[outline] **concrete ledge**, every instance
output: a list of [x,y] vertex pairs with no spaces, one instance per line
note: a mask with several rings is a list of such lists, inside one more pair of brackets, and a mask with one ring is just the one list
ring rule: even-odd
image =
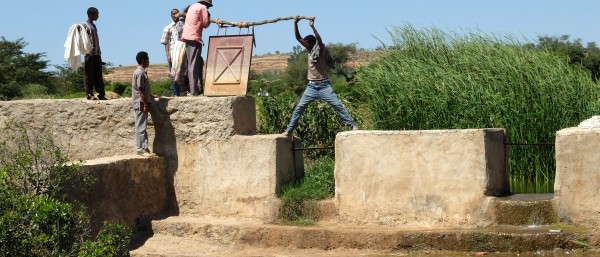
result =
[[88,192],[70,192],[70,197],[84,204],[88,209],[94,222],[93,227],[96,231],[105,219],[126,224],[135,230],[138,219],[152,216],[163,212],[167,206],[167,180],[165,159],[161,157],[140,157],[136,155],[126,155],[85,161],[81,169],[89,172],[97,181]]
[[[112,156],[134,154],[134,112],[131,106],[131,97],[106,101],[94,101],[82,99],[68,99],[0,101],[0,125],[9,120],[24,122],[31,131],[47,132],[53,135],[54,140],[72,160],[87,160]],[[148,124],[149,142],[153,151],[168,158],[177,156],[177,151],[180,146],[223,139],[236,135],[252,135],[256,133],[256,116],[255,103],[253,97],[185,97],[163,98],[157,99],[153,105]]]
[[386,225],[429,227],[468,227],[489,225],[494,222],[488,213],[488,206],[491,199],[490,195],[500,196],[509,194],[508,175],[504,145],[506,134],[504,129],[472,129],[468,130],[404,131],[356,131],[339,133],[336,139],[336,158],[335,171],[337,207],[341,220],[353,223],[372,223]]
[[557,132],[556,139],[556,175],[554,191],[554,203],[561,219],[565,221],[576,225],[588,227],[598,227],[600,224],[600,193],[600,148],[600,128],[587,129],[577,128],[567,128]]

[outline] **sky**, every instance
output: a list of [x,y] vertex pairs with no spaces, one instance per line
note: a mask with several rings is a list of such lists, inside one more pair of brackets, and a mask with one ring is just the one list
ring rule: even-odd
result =
[[[370,0],[366,1],[346,0],[293,1],[287,0],[213,0],[213,6],[210,10],[212,17],[230,21],[260,21],[289,16],[316,16],[315,26],[325,43],[356,43],[359,48],[373,49],[391,42],[388,31],[394,27],[409,24],[417,28],[437,28],[445,31],[460,32],[475,30],[488,34],[511,35],[534,42],[540,36],[551,36],[570,35],[572,39],[581,39],[583,43],[592,42],[600,43],[600,1],[596,0]],[[10,42],[22,38],[28,44],[24,51],[28,53],[45,53],[44,59],[49,61],[51,65],[64,65],[64,45],[70,26],[76,23],[83,23],[87,18],[86,9],[91,6],[98,8],[101,15],[96,23],[98,28],[103,60],[117,66],[135,65],[135,54],[142,50],[149,53],[151,63],[157,64],[166,63],[164,46],[159,43],[163,29],[170,21],[170,10],[174,8],[182,9],[196,1],[182,0],[66,0],[46,1],[20,0],[16,1],[4,1],[0,10],[0,35]],[[253,50],[254,55],[279,52],[291,52],[294,46],[299,45],[294,36],[293,21],[283,21],[273,24],[255,26],[254,31],[257,46]],[[204,40],[208,44],[209,36],[247,34],[249,30],[236,28],[220,29],[213,23],[204,33]],[[312,33],[307,21],[300,22],[300,32],[302,36]],[[206,45],[202,54],[206,60]]]

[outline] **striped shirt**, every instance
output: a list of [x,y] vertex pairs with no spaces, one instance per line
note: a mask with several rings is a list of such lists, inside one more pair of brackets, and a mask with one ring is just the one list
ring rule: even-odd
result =
[[172,22],[166,26],[163,30],[163,33],[161,39],[161,44],[165,45],[169,44],[171,50],[173,49],[174,45],[178,38],[178,32],[175,27],[176,23]]

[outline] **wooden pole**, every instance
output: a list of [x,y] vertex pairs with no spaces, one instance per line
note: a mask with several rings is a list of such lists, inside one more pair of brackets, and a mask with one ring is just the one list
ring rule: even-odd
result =
[[256,22],[235,22],[222,20],[217,18],[213,19],[211,19],[211,22],[219,25],[219,27],[223,27],[226,25],[228,25],[232,27],[247,28],[254,26],[268,24],[286,20],[293,20],[297,18],[299,19],[314,20],[315,18],[316,17],[304,16],[290,16],[288,17],[281,17],[274,19]]

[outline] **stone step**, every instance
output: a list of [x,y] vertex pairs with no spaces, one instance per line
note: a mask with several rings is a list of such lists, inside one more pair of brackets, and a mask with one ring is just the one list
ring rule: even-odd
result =
[[497,198],[494,202],[494,213],[497,224],[519,226],[536,226],[553,224],[559,222],[559,218],[557,213],[552,204],[553,194],[517,194],[507,197]]
[[[165,235],[155,235],[147,240],[142,248],[139,248],[130,252],[130,257],[204,257],[211,256],[244,257],[252,256],[271,257],[279,257],[283,256],[290,257],[301,257],[310,256],[314,257],[351,256],[402,256],[401,251],[362,250],[358,249],[330,249],[326,250],[320,249],[301,249],[276,247],[266,248],[247,246],[237,246],[232,244],[228,246],[216,245],[205,240],[185,238]],[[427,254],[427,257],[448,257],[448,255],[440,253],[440,255]],[[457,256],[463,257],[463,254]]]
[[174,251],[172,256],[210,256],[208,255],[197,255],[187,251],[188,245],[200,245],[209,254],[232,250],[245,251],[249,249],[311,249],[318,250],[349,249],[369,251],[388,251],[399,250],[422,251],[436,250],[470,252],[524,252],[541,250],[564,249],[573,249],[582,247],[576,242],[587,242],[590,236],[588,231],[574,228],[560,228],[560,232],[550,232],[559,228],[548,226],[527,227],[501,226],[479,229],[430,230],[419,228],[360,227],[333,224],[309,227],[288,226],[272,224],[265,224],[255,221],[222,220],[188,217],[171,217],[166,219],[151,222],[154,235],[133,252],[137,256],[164,256],[150,254],[157,251]]

